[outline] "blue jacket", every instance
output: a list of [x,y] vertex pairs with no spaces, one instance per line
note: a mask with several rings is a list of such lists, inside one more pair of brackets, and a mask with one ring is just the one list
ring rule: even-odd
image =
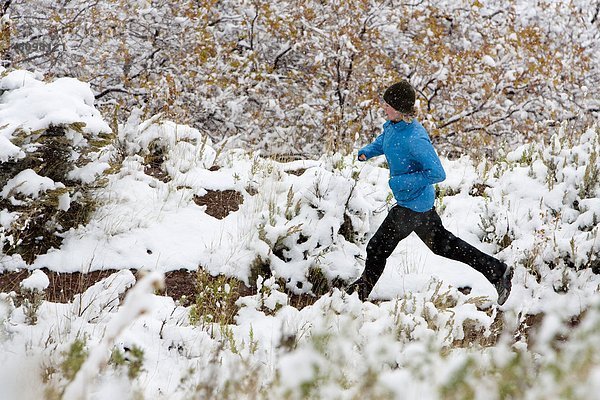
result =
[[434,207],[435,193],[433,184],[443,181],[446,176],[440,161],[423,126],[415,119],[410,123],[402,121],[396,122],[387,121],[383,126],[383,132],[370,144],[359,150],[358,155],[364,154],[367,159],[384,154],[386,157],[390,172],[389,185],[393,193],[398,205],[405,207],[417,212],[428,211]]

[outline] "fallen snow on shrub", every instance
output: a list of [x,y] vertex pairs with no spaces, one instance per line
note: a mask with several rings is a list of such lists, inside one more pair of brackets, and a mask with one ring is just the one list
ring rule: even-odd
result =
[[43,271],[39,270],[34,270],[30,276],[21,282],[20,287],[25,290],[32,291],[37,291],[41,292],[47,289],[50,283],[47,275]]
[[0,136],[10,139],[18,129],[27,133],[34,133],[52,126],[68,125],[74,123],[84,123],[84,132],[90,133],[111,132],[109,127],[94,106],[94,96],[89,84],[77,80],[73,78],[61,78],[49,83],[45,83],[37,76],[27,71],[17,70],[9,73],[0,79],[0,88],[3,92],[0,97],[0,120],[2,124],[0,128]]
[[14,198],[14,196],[20,194],[34,199],[39,197],[40,193],[60,188],[64,188],[64,185],[60,183],[56,183],[50,178],[39,176],[36,172],[31,169],[23,170],[13,178],[8,181],[0,193],[1,196],[5,198]]

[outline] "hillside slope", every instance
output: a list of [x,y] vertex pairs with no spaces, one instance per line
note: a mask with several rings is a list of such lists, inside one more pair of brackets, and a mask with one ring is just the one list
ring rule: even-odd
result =
[[[474,163],[471,159],[442,160],[448,179],[438,186],[437,208],[448,230],[515,267],[513,294],[500,310],[495,305],[495,290],[481,275],[463,264],[434,256],[416,236],[409,236],[394,252],[371,301],[363,303],[335,288],[341,282],[354,280],[362,271],[366,243],[393,204],[387,182],[389,172],[381,159],[359,164],[355,155],[326,154],[317,160],[279,161],[241,150],[222,150],[197,130],[157,117],[142,121],[139,112],[133,112],[126,124],[110,128],[90,102],[90,88],[75,80],[47,82],[19,70],[1,78],[0,115],[16,115],[10,109],[21,109],[22,120],[0,126],[2,186],[0,190],[0,270],[32,269],[18,293],[0,293],[0,359],[7,368],[0,368],[0,397],[13,398],[68,397],[82,390],[92,398],[124,397],[165,398],[256,398],[355,397],[490,398],[508,396],[540,398],[562,394],[585,398],[598,390],[599,278],[599,129],[573,132],[566,123],[554,130],[551,142],[521,146],[491,162]],[[41,268],[64,273],[120,269],[65,305],[42,300],[48,281]],[[190,304],[153,293],[162,284],[162,273],[182,268],[204,271],[198,275],[198,295]],[[64,175],[44,175],[49,160],[38,155],[59,137]],[[38,97],[64,96],[64,110],[45,101],[26,109],[18,105],[33,92]],[[37,255],[19,245],[27,238],[58,237],[49,246],[36,245]],[[289,304],[292,295],[314,296],[314,304],[298,310]],[[239,297],[231,277],[255,288],[254,294]],[[82,211],[75,205],[85,197],[91,203],[85,219],[66,218]],[[33,226],[44,230],[42,236],[27,230]],[[70,228],[59,221],[79,221]],[[129,269],[143,270],[135,277]],[[22,375],[32,381],[23,386]]]

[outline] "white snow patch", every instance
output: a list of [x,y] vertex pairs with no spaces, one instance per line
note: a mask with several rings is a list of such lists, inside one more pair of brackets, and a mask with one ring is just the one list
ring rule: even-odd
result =
[[50,282],[48,277],[43,271],[39,270],[34,270],[31,275],[20,283],[20,288],[30,291],[37,291],[41,292],[48,288]]
[[484,55],[482,58],[482,62],[486,65],[490,66],[491,67],[496,67],[496,63],[492,57],[488,55]]
[[40,193],[66,187],[61,183],[56,183],[50,178],[41,176],[31,169],[27,169],[22,171],[8,181],[0,193],[3,198],[8,198],[19,194],[36,199],[35,198],[39,197]]

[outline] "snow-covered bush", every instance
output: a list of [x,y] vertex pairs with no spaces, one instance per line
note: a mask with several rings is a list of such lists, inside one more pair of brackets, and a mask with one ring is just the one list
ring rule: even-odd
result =
[[417,89],[422,118],[445,149],[494,156],[493,149],[505,142],[518,143],[544,136],[549,125],[573,119],[582,127],[598,116],[599,89],[597,83],[600,35],[597,4],[588,0],[555,1],[551,0],[426,0],[405,2],[372,0],[302,1],[291,0],[162,1],[119,0],[97,3],[86,0],[71,0],[67,7],[57,8],[51,0],[17,1],[5,2],[2,34],[8,36],[5,62],[20,68],[38,69],[61,76],[72,76],[90,82],[103,109],[111,114],[117,107],[120,121],[143,103],[147,117],[164,111],[168,118],[189,125],[219,141],[231,137],[238,147],[248,147],[276,154],[281,153],[318,157],[325,149],[350,153],[355,141],[365,142],[379,129],[378,99],[383,89],[400,77],[409,77]]
[[209,332],[214,325],[221,327],[232,323],[237,312],[236,301],[239,296],[237,292],[238,288],[236,282],[232,279],[221,276],[215,278],[199,268],[196,281],[197,293],[190,310],[190,323],[205,327],[210,327]]
[[108,158],[103,158],[99,150],[111,142],[110,129],[94,106],[94,98],[89,85],[71,78],[61,78],[49,83],[43,81],[41,77],[29,72],[20,70],[3,73],[0,82],[0,200],[0,257],[6,266],[11,259],[14,266],[18,266],[21,259],[28,263],[51,248],[58,248],[62,240],[62,235],[70,229],[87,222],[95,203],[89,192],[99,175],[109,167]]
[[274,167],[272,187],[261,187],[267,193],[258,193],[267,197],[268,205],[257,218],[259,239],[268,246],[268,253],[261,255],[267,259],[271,269],[275,276],[287,278],[289,288],[299,293],[305,293],[312,290],[314,284],[323,284],[327,287],[337,280],[344,282],[356,279],[359,275],[357,260],[362,254],[359,245],[364,245],[369,227],[371,212],[368,202],[363,198],[357,186],[361,170],[357,162],[351,157],[337,156],[333,158],[323,157],[317,167],[303,169],[295,174],[293,170],[302,164],[290,163]]
[[20,285],[20,299],[22,303],[24,313],[27,323],[32,325],[36,323],[38,318],[37,313],[41,305],[45,298],[45,291],[49,285],[49,279],[43,271],[39,270],[36,270],[32,272],[31,276],[22,281]]

